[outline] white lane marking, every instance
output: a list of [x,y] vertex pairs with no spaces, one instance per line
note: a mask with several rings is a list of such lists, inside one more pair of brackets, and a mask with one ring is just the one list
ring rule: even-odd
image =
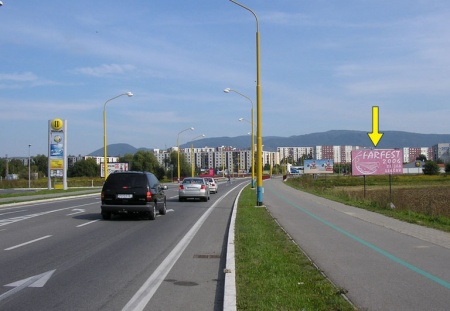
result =
[[9,214],[23,212],[28,210],[20,210],[16,211],[8,212],[0,214],[1,215],[5,215]]
[[180,241],[154,272],[146,281],[121,311],[139,311],[143,310],[167,275],[175,264],[181,255],[208,217],[212,212],[217,204],[232,191],[241,185],[237,185],[226,193],[215,202],[199,219],[184,237]]
[[52,236],[53,235],[49,235],[33,240],[27,242],[14,246],[4,249],[6,251],[14,249],[30,244],[41,240],[46,239]]
[[[20,221],[26,220],[32,218],[48,214],[66,210],[75,208],[74,207],[74,206],[71,207],[63,208],[44,212],[32,214],[21,216],[0,220],[0,227],[3,226]],[[95,204],[93,203],[90,203],[86,204],[75,206],[75,207],[90,205]]]
[[48,280],[56,270],[52,270],[47,272],[19,281],[5,285],[6,286],[10,287],[14,287],[14,288],[0,295],[0,301],[1,301],[14,294],[28,287],[43,287],[46,283]]
[[94,223],[99,221],[99,219],[98,219],[96,220],[95,220],[82,224],[75,226],[77,227],[81,227]]
[[77,195],[69,196],[65,196],[53,198],[27,202],[27,201],[12,203],[3,204],[1,205],[2,209],[15,209],[19,207],[29,207],[42,205],[47,204],[50,202],[60,201],[64,200],[69,201],[77,200],[77,199],[89,197],[98,196],[98,198],[94,200],[100,201],[100,197],[99,199],[100,194],[98,193],[92,193],[94,194]]
[[83,213],[86,211],[83,209],[73,209],[72,211],[74,212],[66,215],[67,216],[75,215],[78,214]]

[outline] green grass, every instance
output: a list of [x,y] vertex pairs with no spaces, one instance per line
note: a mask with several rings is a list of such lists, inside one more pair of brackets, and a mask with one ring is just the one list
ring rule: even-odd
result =
[[[72,193],[75,195],[81,191],[88,190],[93,190],[93,192],[95,188],[90,187],[92,188],[74,188],[65,190],[61,189],[41,190],[35,190],[23,192],[19,192],[9,193],[0,194],[0,198],[21,197],[25,196],[40,195],[47,194]],[[98,188],[95,191],[101,192]]]
[[[104,179],[100,177],[91,178],[89,177],[74,177],[67,179],[67,183],[68,187],[100,187],[103,185]],[[28,180],[22,179],[16,180],[0,180],[0,188],[4,189],[17,188],[21,188],[28,189]],[[35,180],[31,179],[30,184],[31,188],[48,188],[48,178],[40,178]],[[62,178],[57,179],[51,179],[52,187],[56,181],[56,183],[62,183]]]
[[291,241],[287,235],[274,220],[266,209],[254,207],[254,193],[248,185],[243,191],[239,200],[235,228],[235,248],[237,304],[238,310],[353,310],[352,305],[343,298],[340,290],[332,284],[317,270],[306,256],[301,251],[298,246]]
[[[322,176],[316,179],[309,175],[304,175],[297,178],[288,178],[286,184],[297,189],[349,205],[372,211],[404,221],[450,232],[450,204],[448,199],[450,195],[450,177],[446,175],[433,176],[421,175],[401,175],[393,176],[391,186],[389,182],[389,176],[366,176],[366,187],[364,191],[364,181],[362,177],[344,176]],[[390,208],[391,201],[396,208]]]

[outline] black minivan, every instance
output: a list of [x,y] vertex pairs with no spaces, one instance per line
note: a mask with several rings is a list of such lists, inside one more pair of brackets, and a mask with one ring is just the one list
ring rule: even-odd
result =
[[101,214],[104,220],[110,220],[112,215],[119,214],[139,214],[151,220],[155,219],[157,210],[161,216],[166,214],[166,196],[163,190],[167,190],[167,186],[161,185],[155,175],[149,172],[126,171],[124,172],[114,172],[109,175],[103,186],[101,194]]

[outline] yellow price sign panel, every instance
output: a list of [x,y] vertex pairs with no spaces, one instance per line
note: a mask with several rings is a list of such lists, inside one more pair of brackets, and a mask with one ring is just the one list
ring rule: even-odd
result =
[[63,169],[63,160],[57,160],[51,159],[50,162],[50,169],[54,170],[59,169]]

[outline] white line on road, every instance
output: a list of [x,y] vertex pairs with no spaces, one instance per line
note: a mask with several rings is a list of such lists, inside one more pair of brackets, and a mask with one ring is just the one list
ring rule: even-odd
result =
[[74,209],[75,207],[79,207],[84,206],[91,205],[94,203],[88,203],[86,204],[78,205],[74,207],[69,207],[43,212],[32,214],[21,216],[6,219],[0,220],[0,226],[3,226],[20,221],[26,220],[32,218],[53,213],[70,209]]
[[8,212],[0,214],[1,215],[5,215],[15,213],[23,212],[24,211],[28,211],[26,210],[20,210],[16,211]]
[[75,226],[77,227],[81,227],[94,223],[99,221],[99,219],[98,219],[96,220],[95,220],[82,224]]
[[4,249],[5,250],[7,251],[10,250],[18,248],[22,246],[23,246],[39,241],[50,237],[53,235],[48,235],[43,237],[27,242],[14,246]]
[[73,209],[72,211],[74,212],[66,215],[66,216],[70,216],[82,213],[86,212],[85,211],[84,209]]
[[240,185],[237,185],[217,200],[199,219],[184,237],[180,241],[154,272],[146,281],[121,311],[140,311],[144,309],[158,288],[184,251],[208,217],[212,212],[217,204],[232,191]]

